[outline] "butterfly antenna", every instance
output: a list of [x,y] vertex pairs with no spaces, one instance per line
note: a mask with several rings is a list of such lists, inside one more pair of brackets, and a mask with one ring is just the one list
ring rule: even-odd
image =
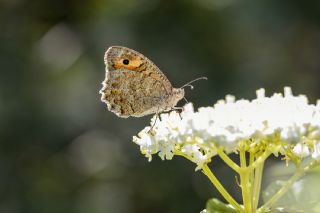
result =
[[200,77],[198,78],[197,78],[187,83],[181,87],[179,88],[183,88],[187,86],[190,86],[191,89],[195,88],[190,84],[192,83],[199,80],[207,80],[207,77]]

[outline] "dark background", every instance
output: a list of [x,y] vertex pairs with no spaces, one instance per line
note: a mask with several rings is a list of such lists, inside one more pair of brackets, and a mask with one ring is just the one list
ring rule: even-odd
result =
[[[101,102],[98,92],[105,75],[103,57],[105,50],[112,45],[126,46],[143,53],[156,63],[176,88],[199,76],[207,76],[209,80],[195,83],[195,90],[186,90],[186,98],[197,107],[211,105],[231,92],[239,98],[254,98],[256,89],[264,87],[269,95],[273,92],[281,92],[284,86],[292,86],[294,94],[306,93],[313,104],[320,95],[320,1],[278,0],[128,0],[32,0],[0,0],[0,213],[112,213],[177,212],[194,213],[204,209],[206,200],[219,195],[202,173],[194,171],[196,165],[177,156],[171,161],[161,161],[156,155],[150,164],[140,153],[139,147],[132,142],[132,136],[148,125],[151,117],[122,119],[107,111],[106,105]],[[239,191],[236,186],[233,175],[216,157],[212,165],[213,170],[235,197],[239,200]]]

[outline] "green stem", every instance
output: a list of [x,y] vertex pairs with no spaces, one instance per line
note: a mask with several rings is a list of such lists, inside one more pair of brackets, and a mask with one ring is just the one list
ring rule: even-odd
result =
[[240,177],[240,183],[242,191],[243,202],[244,208],[244,212],[247,213],[252,213],[252,203],[250,185],[250,171],[249,167],[246,166],[246,160],[245,151],[246,150],[242,149],[240,151],[240,164],[241,168],[239,173]]
[[253,202],[253,210],[255,213],[258,206],[260,195],[261,185],[263,170],[264,166],[264,162],[261,162],[256,168],[254,172],[253,192],[253,198],[252,196]]
[[273,153],[268,150],[267,150],[261,155],[250,165],[251,169],[254,169],[262,163],[264,163],[267,158]]
[[[255,170],[253,169],[251,169],[250,173],[250,177],[249,181],[250,183],[254,183],[255,179]],[[250,165],[254,162],[255,158],[255,154],[254,154],[250,152],[249,153],[249,163],[248,167],[250,167]],[[251,195],[253,195],[254,189],[254,187],[250,187],[251,191],[250,190]],[[253,203],[253,197],[251,198],[252,200],[252,205]],[[253,213],[254,213],[255,209],[253,207]],[[254,206],[255,205],[251,206],[254,207]]]
[[179,155],[183,157],[184,157],[192,162],[193,162],[192,158],[189,156],[185,154],[179,150],[178,149],[174,149],[174,153],[177,155]]
[[229,203],[237,210],[241,212],[243,212],[243,209],[234,199],[226,190],[222,185],[220,182],[215,176],[210,169],[207,164],[205,164],[202,169],[203,173],[207,176],[212,183],[217,189],[225,199],[228,203]]
[[309,165],[302,169],[297,169],[297,170],[291,178],[287,181],[285,185],[280,188],[277,193],[266,202],[263,206],[258,209],[258,212],[264,212],[276,203],[291,187],[291,186],[307,172],[312,168],[318,165],[319,165],[319,163],[315,161],[314,161],[309,164]]
[[226,154],[225,153],[223,150],[223,148],[218,148],[217,151],[218,154],[221,159],[231,168],[238,173],[239,173],[240,168],[237,164],[232,161],[230,157]]
[[[249,159],[249,166],[253,163],[255,159],[255,155],[254,154],[250,152]],[[255,176],[254,169],[253,170],[251,173],[250,178],[250,182],[253,183],[254,181]],[[253,187],[252,190],[253,192]]]

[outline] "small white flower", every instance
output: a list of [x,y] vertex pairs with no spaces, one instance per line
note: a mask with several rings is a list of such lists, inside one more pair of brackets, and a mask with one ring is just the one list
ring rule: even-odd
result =
[[293,148],[293,153],[297,154],[295,155],[301,158],[308,156],[310,153],[307,145],[299,143]]
[[[150,127],[144,128],[133,141],[139,145],[142,153],[151,160],[151,155],[157,153],[163,159],[171,159],[174,155],[182,153],[197,164],[197,169],[202,168],[203,165],[211,161],[211,158],[217,154],[217,149],[222,147],[226,153],[235,152],[239,151],[239,141],[250,141],[256,145],[269,138],[268,147],[274,155],[281,154],[285,154],[287,150],[293,148],[292,152],[298,157],[302,158],[312,154],[312,158],[320,159],[320,101],[315,105],[309,104],[306,96],[302,95],[294,96],[290,88],[285,86],[284,94],[276,93],[270,97],[266,97],[264,88],[257,90],[257,98],[251,101],[247,100],[235,100],[235,96],[227,95],[225,100],[220,100],[212,107],[201,107],[195,112],[191,103],[184,106],[184,110],[180,114],[176,112],[167,113],[163,113],[157,121],[151,131],[149,132]],[[313,141],[311,145],[315,144],[311,154],[308,148],[309,143],[304,143],[309,140]],[[278,141],[272,141],[272,139],[278,132],[280,137]],[[155,116],[151,122],[151,127],[155,121]],[[277,143],[272,147],[272,142]]]
[[[196,167],[196,171],[197,170],[201,169],[204,164],[207,163],[208,163],[208,159],[211,159],[207,156],[211,153],[209,152],[208,151],[205,155],[203,152],[200,151],[199,145],[198,147],[196,144],[188,144],[184,146],[183,147],[180,151],[188,156],[190,156],[192,162],[196,163],[198,166]],[[215,152],[214,154],[216,154]]]
[[147,134],[147,131],[150,129],[148,128],[143,129],[138,135],[138,137],[133,136],[133,141],[139,145],[140,147],[141,152],[151,161],[152,159],[152,154],[154,154],[158,152],[159,150],[159,146],[157,141],[155,137],[149,134]]
[[312,154],[312,158],[317,159],[315,160],[320,160],[320,143],[316,143],[314,146],[314,149]]

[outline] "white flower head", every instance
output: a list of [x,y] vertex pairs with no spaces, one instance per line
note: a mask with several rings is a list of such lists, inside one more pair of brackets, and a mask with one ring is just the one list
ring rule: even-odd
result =
[[[197,164],[197,169],[200,169],[205,164],[211,161],[211,158],[217,154],[217,149],[222,148],[226,153],[237,152],[241,141],[247,141],[250,147],[264,146],[264,149],[269,148],[275,154],[285,154],[288,149],[298,158],[302,158],[311,155],[316,159],[320,159],[320,100],[316,105],[308,104],[307,96],[302,95],[294,96],[290,87],[284,87],[284,94],[276,93],[270,97],[266,97],[264,88],[257,90],[257,98],[253,100],[235,100],[235,96],[227,95],[225,100],[220,100],[212,107],[202,107],[195,111],[191,103],[185,105],[183,110],[180,114],[177,112],[163,113],[155,123],[156,116],[151,121],[152,130],[149,126],[143,130],[134,138],[134,142],[139,145],[142,153],[151,160],[151,155],[157,153],[163,159],[171,159],[175,155],[181,155],[186,157]],[[309,150],[310,144],[305,144],[311,137],[314,145],[313,150]]]

